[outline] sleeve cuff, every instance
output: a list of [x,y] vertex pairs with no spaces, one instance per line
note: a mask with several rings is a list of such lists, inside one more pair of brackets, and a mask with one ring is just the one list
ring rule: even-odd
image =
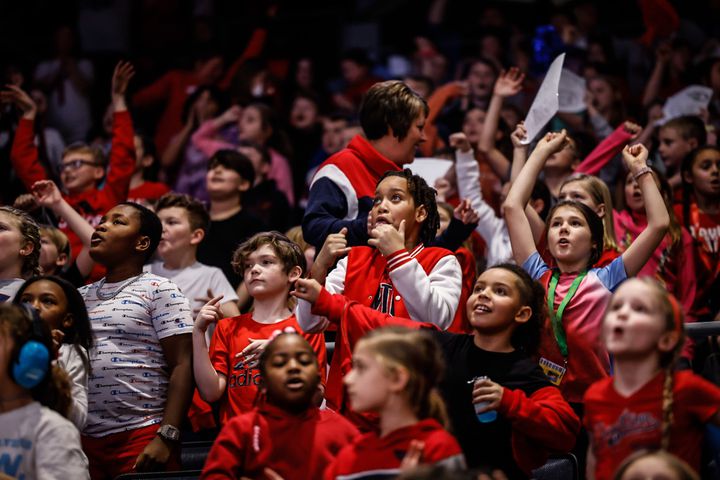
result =
[[410,262],[413,258],[411,257],[409,252],[405,249],[401,249],[385,257],[387,258],[387,264],[388,272],[391,272]]

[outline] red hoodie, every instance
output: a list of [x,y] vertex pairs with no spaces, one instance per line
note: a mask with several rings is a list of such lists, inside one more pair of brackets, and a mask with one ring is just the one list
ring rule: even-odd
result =
[[321,479],[326,468],[343,448],[351,444],[358,434],[357,430],[350,422],[331,410],[320,410],[314,407],[300,414],[295,415],[267,403],[244,414],[235,417],[226,424],[215,441],[205,464],[201,479],[219,479],[247,477],[259,478],[264,468],[270,468],[285,479],[312,480]]

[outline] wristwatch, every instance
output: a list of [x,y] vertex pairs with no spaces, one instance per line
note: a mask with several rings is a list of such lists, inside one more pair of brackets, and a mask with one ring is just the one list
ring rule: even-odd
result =
[[157,432],[160,437],[168,441],[175,442],[179,441],[180,437],[180,430],[174,426],[167,424],[161,426]]

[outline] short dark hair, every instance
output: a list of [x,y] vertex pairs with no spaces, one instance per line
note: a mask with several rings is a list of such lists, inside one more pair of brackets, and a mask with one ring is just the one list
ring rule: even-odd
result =
[[666,122],[661,128],[670,128],[675,129],[682,138],[687,141],[692,139],[696,140],[698,146],[704,146],[707,142],[707,134],[703,120],[700,117],[692,115],[686,115],[684,116],[676,117]]
[[422,112],[426,117],[430,111],[426,101],[401,81],[387,81],[374,84],[366,93],[361,103],[359,113],[360,123],[366,136],[370,140],[377,140],[388,134],[388,127],[390,128],[394,137],[401,141],[406,137],[413,123]]
[[425,206],[427,213],[427,217],[422,224],[419,233],[419,240],[428,246],[435,238],[440,222],[436,198],[437,193],[435,189],[429,186],[423,178],[418,175],[413,174],[410,169],[405,169],[401,171],[389,171],[384,174],[377,183],[378,186],[385,178],[393,176],[403,178],[407,180],[408,191],[413,198],[416,208],[420,206]]
[[150,245],[145,254],[143,261],[146,262],[152,257],[160,241],[162,234],[162,223],[158,217],[153,211],[142,205],[134,202],[122,202],[117,205],[123,205],[128,206],[136,210],[138,214],[140,222],[139,235],[148,237],[150,241]]
[[158,212],[161,210],[174,207],[182,208],[187,212],[189,223],[192,230],[201,229],[206,233],[210,224],[210,217],[203,203],[187,194],[179,194],[171,192],[161,196],[154,211]]
[[224,149],[216,152],[210,159],[208,166],[208,170],[211,170],[219,165],[234,171],[243,179],[247,181],[252,185],[255,179],[255,171],[253,166],[251,160],[241,153],[235,150]]

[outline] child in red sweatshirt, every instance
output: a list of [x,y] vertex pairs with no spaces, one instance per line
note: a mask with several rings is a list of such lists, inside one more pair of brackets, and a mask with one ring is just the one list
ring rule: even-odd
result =
[[257,407],[230,420],[222,430],[211,449],[202,474],[201,479],[238,478],[242,477],[263,478],[258,475],[274,473],[285,479],[314,480],[321,478],[325,469],[343,447],[350,444],[359,433],[350,422],[331,410],[320,410],[314,406],[313,398],[320,382],[318,360],[309,343],[292,329],[279,332],[267,345],[260,358],[258,367],[261,375],[261,387],[264,398]]

